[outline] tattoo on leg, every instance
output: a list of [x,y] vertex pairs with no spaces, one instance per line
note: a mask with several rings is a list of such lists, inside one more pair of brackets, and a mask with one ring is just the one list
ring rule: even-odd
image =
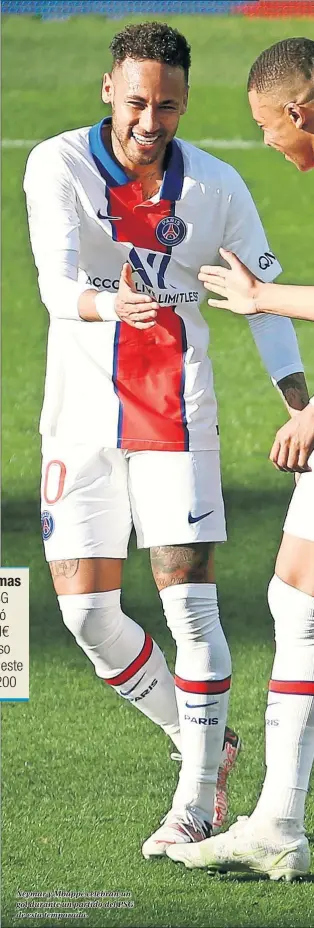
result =
[[209,578],[209,565],[210,555],[214,547],[213,543],[205,542],[184,545],[166,546],[152,548],[150,553],[151,559],[151,563],[154,579],[159,590],[171,585],[180,584],[191,582],[211,582]]
[[50,562],[50,568],[53,579],[55,579],[59,577],[63,577],[67,579],[72,579],[78,571],[80,561],[77,558],[72,560],[66,560],[54,561]]

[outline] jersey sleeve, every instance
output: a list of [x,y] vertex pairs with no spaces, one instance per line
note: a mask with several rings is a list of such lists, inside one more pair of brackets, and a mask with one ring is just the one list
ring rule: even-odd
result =
[[[255,204],[242,178],[234,171],[233,193],[229,195],[229,206],[223,245],[226,249],[235,253],[262,282],[272,282],[282,270],[280,265],[270,248]],[[255,343],[265,367],[275,384],[287,375],[304,370],[293,325],[290,319],[270,314],[264,314],[257,316],[248,316],[247,318]]]
[[[78,321],[82,322],[78,309],[78,298],[83,291],[95,288],[82,279],[78,280],[80,241],[80,225],[76,199],[76,194],[71,175],[60,152],[49,148],[45,142],[31,152],[27,163],[24,181],[31,245],[38,274],[38,282],[41,298],[52,317]],[[115,296],[108,293],[108,302],[114,300]]]
[[229,188],[228,205],[223,244],[224,248],[235,253],[246,266],[263,282],[272,282],[282,271],[281,266],[272,251],[268,243],[261,220],[252,197],[245,183],[236,171],[232,171],[233,181]]

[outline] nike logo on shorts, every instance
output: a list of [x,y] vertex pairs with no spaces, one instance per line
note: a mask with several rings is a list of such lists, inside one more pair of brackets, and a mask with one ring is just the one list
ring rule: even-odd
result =
[[211,514],[212,514],[214,510],[209,511],[198,516],[194,517],[190,511],[188,515],[188,520],[189,524],[193,524],[202,520]]

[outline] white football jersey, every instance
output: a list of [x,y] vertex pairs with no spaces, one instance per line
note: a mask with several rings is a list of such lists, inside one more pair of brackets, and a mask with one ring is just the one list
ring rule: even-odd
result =
[[[70,131],[40,143],[29,155],[24,184],[27,200],[31,243],[38,271],[41,297],[50,314],[45,394],[40,427],[42,433],[74,442],[133,450],[177,450],[216,449],[219,444],[212,366],[208,354],[209,331],[199,309],[206,292],[197,277],[201,264],[220,264],[219,246],[235,252],[261,280],[271,281],[282,271],[268,244],[255,205],[242,179],[232,167],[178,138],[169,145],[161,192],[150,200],[143,200],[140,182],[130,180],[104,147],[101,132],[105,120],[95,126]],[[85,322],[78,316],[78,295],[87,288],[108,292],[108,307],[113,307],[123,263],[129,260],[137,290],[154,295],[160,306],[155,327],[141,331],[121,321]],[[260,332],[267,333],[266,344],[259,349],[274,380],[302,368],[293,328],[288,319],[266,316],[257,318]]]

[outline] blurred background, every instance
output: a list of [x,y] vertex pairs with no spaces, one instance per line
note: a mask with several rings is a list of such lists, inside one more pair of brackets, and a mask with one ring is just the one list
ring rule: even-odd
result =
[[[251,876],[208,878],[207,873],[182,871],[165,861],[150,863],[142,860],[140,845],[169,807],[178,772],[164,735],[96,679],[93,670],[63,625],[41,547],[39,509],[40,448],[38,426],[43,389],[48,318],[40,301],[28,238],[22,183],[28,151],[40,140],[68,129],[99,121],[106,112],[100,98],[102,72],[110,68],[109,42],[125,23],[159,18],[180,29],[192,45],[191,95],[188,112],[180,124],[180,135],[233,165],[241,173],[255,199],[270,242],[283,267],[282,281],[313,284],[313,173],[301,175],[277,153],[265,148],[247,104],[246,79],[253,60],[265,47],[287,36],[306,35],[314,40],[314,2],[279,0],[188,2],[111,2],[2,0],[2,150],[3,460],[2,471],[3,563],[11,566],[26,565],[31,568],[31,692],[29,704],[11,703],[2,708],[2,925],[34,924],[34,911],[17,918],[16,891],[130,890],[135,908],[89,911],[88,926],[157,926],[211,928],[294,928],[314,925],[314,903],[311,883],[280,887]],[[275,472],[267,458],[276,431],[287,415],[259,360],[245,320],[203,306],[209,326],[221,431],[223,480],[230,542],[217,551],[217,572],[222,619],[232,651],[234,670],[229,722],[243,738],[243,750],[231,783],[230,820],[253,809],[264,775],[264,711],[273,651],[273,630],[265,596],[293,483],[291,476]],[[137,552],[132,539],[125,572],[124,609],[155,636],[173,668],[174,650],[150,573],[147,552]],[[299,321],[296,326],[311,395],[314,391],[314,327]],[[41,909],[40,925],[81,924],[81,918],[61,910],[57,921]],[[310,839],[314,831],[313,792],[309,794],[307,824]]]

